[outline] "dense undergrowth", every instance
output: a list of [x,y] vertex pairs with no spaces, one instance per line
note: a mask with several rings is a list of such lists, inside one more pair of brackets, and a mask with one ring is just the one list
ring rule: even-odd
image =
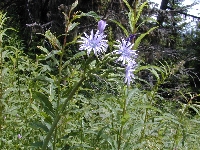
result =
[[[85,51],[80,51],[77,42],[80,38],[79,36],[70,41],[65,41],[65,36],[78,25],[77,19],[81,17],[93,17],[99,22],[99,18],[94,12],[82,13],[78,12],[74,14],[64,14],[67,20],[65,23],[66,30],[63,45],[50,31],[46,31],[43,36],[48,42],[48,46],[42,45],[38,45],[38,49],[42,52],[36,55],[35,60],[24,53],[26,50],[14,29],[6,27],[6,14],[0,13],[0,84],[0,147],[2,150],[13,149],[77,149],[116,150],[122,149],[126,150],[135,149],[199,149],[200,145],[200,132],[199,128],[200,118],[199,110],[200,106],[191,102],[199,95],[191,93],[182,86],[174,92],[178,98],[167,99],[160,93],[172,90],[163,86],[176,77],[183,64],[174,64],[165,61],[159,62],[155,65],[141,65],[143,61],[143,57],[138,56],[137,61],[137,67],[133,70],[135,76],[134,81],[130,83],[130,86],[124,83],[124,66],[115,60],[119,57],[113,53],[116,48],[112,46],[117,44],[114,39],[109,40],[108,51],[96,56],[91,52],[89,56]],[[145,3],[138,8],[137,18],[132,19],[134,12],[129,7],[130,31],[132,33]],[[135,41],[134,49],[137,49],[143,37],[156,28],[152,28],[146,33],[140,35]],[[114,21],[123,29],[126,37],[128,37],[129,30],[124,28],[119,22]],[[140,77],[143,72],[149,75],[152,80],[146,80]],[[76,7],[76,1],[71,8]],[[181,79],[187,79],[187,74]]]

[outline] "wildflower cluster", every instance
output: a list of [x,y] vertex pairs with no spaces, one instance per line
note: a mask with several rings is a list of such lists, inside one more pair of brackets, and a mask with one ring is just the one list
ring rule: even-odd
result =
[[[123,63],[121,64],[125,66],[125,84],[126,82],[129,86],[133,79],[135,78],[133,72],[135,69],[137,65],[136,61],[134,60],[138,57],[137,56],[136,50],[132,50],[134,44],[131,43],[132,39],[136,36],[135,35],[131,35],[125,40],[126,39],[121,39],[121,41],[117,40],[118,44],[113,46],[117,48],[113,53],[114,54],[120,55],[117,61],[121,61]],[[88,57],[92,51],[97,56],[102,53],[106,52],[106,51],[108,47],[107,40],[105,40],[106,36],[103,32],[106,26],[107,25],[105,21],[101,20],[98,23],[98,29],[94,35],[94,33],[92,29],[91,31],[91,35],[86,35],[88,34],[84,33],[85,37],[81,37],[81,38],[82,39],[77,42],[81,43],[79,50],[86,50],[87,52]]]
[[98,22],[98,29],[96,33],[94,34],[92,29],[91,34],[90,36],[85,33],[84,32],[85,37],[81,37],[81,40],[77,42],[83,43],[80,46],[79,50],[86,50],[87,52],[87,54],[88,56],[93,49],[94,54],[97,56],[101,53],[106,52],[108,46],[107,41],[106,39],[105,41],[106,35],[104,35],[103,30],[105,29],[106,25],[105,21],[102,20]]
[[131,81],[132,82],[135,77],[134,76],[133,72],[135,69],[137,65],[136,61],[134,60],[138,57],[137,56],[136,50],[132,50],[132,49],[134,45],[134,44],[131,43],[132,38],[128,38],[127,40],[123,39],[120,40],[122,41],[117,40],[118,44],[119,43],[118,45],[113,45],[118,49],[113,52],[113,53],[118,54],[121,56],[116,60],[118,61],[122,61],[122,65],[123,65],[127,66],[125,68],[125,84],[126,82],[129,86]]

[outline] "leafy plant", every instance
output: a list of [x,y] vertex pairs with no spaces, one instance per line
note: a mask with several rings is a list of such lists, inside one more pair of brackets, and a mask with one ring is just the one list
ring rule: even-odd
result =
[[[198,149],[199,145],[199,105],[191,103],[200,94],[186,93],[185,89],[181,88],[176,91],[177,96],[170,100],[163,97],[160,91],[166,90],[162,86],[167,82],[169,78],[175,76],[177,71],[181,70],[182,64],[173,64],[169,62],[160,62],[155,65],[151,65],[141,66],[140,59],[137,59],[137,52],[133,50],[139,46],[141,40],[150,32],[156,28],[152,28],[146,33],[141,34],[135,41],[135,43],[128,38],[117,42],[111,38],[107,42],[106,35],[106,22],[103,20],[94,12],[83,13],[78,11],[74,13],[73,12],[79,1],[75,1],[72,5],[68,13],[62,13],[65,17],[65,30],[62,36],[57,37],[48,29],[43,35],[46,41],[46,45],[41,45],[37,48],[41,50],[41,54],[37,54],[35,59],[32,59],[23,53],[25,47],[22,42],[18,37],[15,31],[9,32],[3,27],[6,19],[5,15],[0,15],[0,29],[1,71],[0,124],[0,149],[7,149],[103,149],[107,150],[136,149]],[[79,25],[78,19],[82,17],[94,17],[99,25],[95,34],[95,29],[91,29],[90,36],[86,33],[76,36],[70,41],[68,37],[72,31],[76,29]],[[129,9],[129,20],[130,30],[134,35],[137,31],[137,24],[143,9],[147,4],[146,2],[133,9],[125,0],[124,1]],[[124,30],[127,37],[129,37],[128,30],[116,21],[112,21],[117,23]],[[142,78],[141,73],[147,73],[148,78]],[[195,111],[195,115],[191,115],[190,110]],[[176,99],[183,99],[184,103]],[[110,30],[109,34],[113,34]]]

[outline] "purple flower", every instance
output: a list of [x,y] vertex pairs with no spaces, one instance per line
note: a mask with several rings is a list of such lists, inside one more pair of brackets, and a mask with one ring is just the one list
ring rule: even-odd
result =
[[123,65],[131,62],[136,58],[137,54],[136,55],[136,50],[132,50],[132,48],[134,44],[133,44],[129,41],[127,41],[123,39],[122,38],[121,42],[118,40],[116,41],[120,43],[119,45],[113,45],[119,49],[117,51],[116,49],[113,53],[118,54],[121,56],[116,60],[118,61],[122,61],[122,63]]
[[97,32],[94,34],[92,29],[90,36],[85,33],[84,32],[85,36],[86,37],[82,37],[80,38],[82,39],[77,42],[81,43],[79,50],[87,50],[87,55],[89,56],[90,53],[93,49],[94,54],[97,56],[101,53],[106,52],[108,46],[107,41],[108,40],[103,39],[107,36],[102,33],[104,32],[100,33],[98,29]]
[[21,139],[23,137],[19,134],[18,133],[18,138]]
[[137,65],[137,62],[135,61],[137,57],[137,55],[136,50],[132,50],[132,48],[134,44],[131,43],[131,41],[134,37],[136,35],[130,35],[126,40],[124,39],[120,40],[122,41],[117,40],[118,44],[119,43],[118,45],[113,45],[117,48],[119,48],[112,53],[118,54],[120,55],[118,59],[116,60],[118,61],[122,61],[122,65],[125,66],[126,66],[125,69],[125,81],[123,82],[127,83],[128,86],[130,86],[130,83],[134,81],[132,80],[136,78],[135,77],[133,73]]
[[131,34],[127,39],[126,37],[126,41],[127,41],[131,42],[136,36],[136,34]]
[[133,62],[128,63],[125,69],[125,81],[123,82],[127,83],[128,87],[130,84],[131,81],[132,83],[133,79],[135,79],[135,77],[133,73],[133,71],[134,71],[136,66],[137,66],[136,62],[135,61]]
[[107,25],[105,21],[101,20],[98,22],[98,29],[101,34],[104,30],[106,26]]

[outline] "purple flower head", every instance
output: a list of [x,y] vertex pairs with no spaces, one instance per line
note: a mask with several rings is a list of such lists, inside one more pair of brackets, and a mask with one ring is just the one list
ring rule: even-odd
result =
[[118,39],[117,42],[119,42],[119,45],[113,45],[119,49],[117,51],[116,49],[113,53],[118,54],[121,56],[116,60],[118,61],[122,61],[122,63],[123,65],[133,61],[136,57],[137,55],[135,50],[132,50],[132,48],[134,44],[130,44],[132,43],[129,41],[125,41],[127,40],[122,39],[121,43]]
[[133,73],[137,65],[137,64],[136,60],[137,56],[136,50],[132,50],[134,44],[132,44],[130,39],[133,39],[134,37],[134,35],[132,35],[127,39],[122,39],[121,41],[117,40],[118,44],[119,43],[118,45],[113,45],[118,49],[113,52],[114,54],[118,54],[120,55],[118,59],[116,60],[118,61],[122,61],[122,65],[125,66],[126,66],[125,69],[125,81],[123,82],[127,83],[128,86],[130,86],[130,83],[134,81],[132,80],[136,78],[135,77]]
[[133,73],[133,72],[135,69],[137,65],[138,64],[134,61],[129,63],[128,63],[125,69],[125,81],[123,82],[127,83],[128,87],[129,86],[131,81],[132,83],[134,78],[135,80],[135,77]]
[[89,56],[90,53],[93,49],[94,54],[97,56],[101,53],[106,52],[108,46],[107,41],[108,40],[103,39],[107,36],[103,34],[103,31],[101,34],[99,30],[94,34],[92,29],[90,36],[85,33],[84,32],[85,36],[86,37],[82,37],[80,38],[82,39],[77,42],[81,43],[79,50],[87,50],[87,55]]
[[18,138],[21,139],[23,137],[19,134],[18,133]]
[[127,41],[131,42],[136,36],[136,34],[131,34],[127,39],[126,37],[126,41]]
[[98,22],[98,29],[101,34],[104,30],[106,26],[107,25],[105,21],[101,20]]

